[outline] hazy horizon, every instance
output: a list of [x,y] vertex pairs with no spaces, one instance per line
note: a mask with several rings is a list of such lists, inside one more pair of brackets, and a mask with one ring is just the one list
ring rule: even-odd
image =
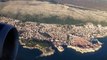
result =
[[[64,3],[65,4],[66,3],[75,5],[80,6],[82,6],[88,8],[92,8],[96,9],[103,10],[107,11],[107,7],[106,9],[107,5],[107,0],[53,0],[54,1],[60,3]],[[52,1],[52,0],[51,0],[51,1]]]

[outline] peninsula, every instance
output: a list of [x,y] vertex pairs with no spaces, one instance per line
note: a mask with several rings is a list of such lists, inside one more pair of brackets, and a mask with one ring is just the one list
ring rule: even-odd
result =
[[66,45],[69,48],[74,49],[74,50],[79,52],[81,53],[85,53],[94,52],[98,50],[102,47],[102,43],[96,38],[100,38],[106,36],[107,36],[107,27],[105,26],[99,25],[101,24],[95,25],[91,23],[88,23],[82,26],[80,25],[69,25],[53,24],[38,23],[34,22],[23,22],[19,20],[14,20],[9,18],[1,17],[0,16],[0,21],[1,23],[5,23],[10,24],[14,26],[18,29],[20,37],[20,41],[21,45],[25,48],[34,49],[39,49],[44,53],[42,54],[46,56],[49,55],[54,54],[54,49],[52,48],[53,46],[57,48],[60,52],[64,51],[64,47],[63,49],[62,45]]

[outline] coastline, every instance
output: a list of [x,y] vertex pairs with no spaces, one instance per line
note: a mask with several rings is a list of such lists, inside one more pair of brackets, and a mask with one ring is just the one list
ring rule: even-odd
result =
[[[19,33],[20,39],[19,41],[21,45],[23,45],[24,48],[33,49],[38,49],[43,52],[43,55],[41,56],[46,56],[53,55],[55,51],[54,50],[54,49],[51,50],[50,48],[50,51],[47,51],[47,48],[52,47],[52,45],[50,45],[50,41],[52,43],[54,47],[55,47],[60,51],[58,52],[63,52],[64,50],[63,48],[58,48],[58,46],[59,46],[63,47],[61,46],[64,45],[68,46],[68,48],[71,48],[77,51],[77,52],[86,53],[90,52],[94,52],[98,50],[102,47],[98,42],[99,41],[93,40],[92,39],[93,43],[91,42],[90,42],[92,37],[93,37],[97,38],[95,37],[100,36],[102,37],[107,35],[107,26],[97,25],[97,26],[91,23],[88,23],[82,26],[72,25],[66,25],[54,24],[50,24],[40,23],[40,24],[32,22],[23,22],[18,20],[14,20],[9,18],[1,17],[0,20],[1,22],[13,25],[14,26],[18,29]],[[83,48],[79,48],[78,45],[80,45],[80,47],[84,47]],[[88,48],[87,47],[88,44],[89,47]],[[93,44],[94,42],[95,44],[95,45]],[[71,45],[74,44],[73,46]],[[97,44],[97,49],[96,47]],[[87,48],[86,50],[85,48]],[[77,41],[74,41],[75,40]],[[91,47],[93,48],[90,48]]]
[[69,48],[74,49],[74,50],[83,54],[85,53],[89,53],[98,51],[102,46],[99,46],[99,47],[92,49],[94,48],[85,48],[85,49],[73,46],[67,46],[67,48]]
[[38,47],[33,47],[23,46],[23,48],[34,49],[39,49],[42,53],[40,56],[40,57],[53,55],[55,51],[55,49],[54,51],[51,47],[47,49],[49,49],[50,50],[46,51],[46,48],[42,49]]

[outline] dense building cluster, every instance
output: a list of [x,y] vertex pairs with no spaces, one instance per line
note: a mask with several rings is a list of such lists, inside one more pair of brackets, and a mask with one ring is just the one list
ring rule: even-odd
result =
[[104,26],[98,25],[96,26],[90,23],[87,24],[83,26],[69,25],[52,24],[37,23],[31,22],[22,22],[18,20],[6,19],[8,18],[1,17],[0,19],[0,23],[1,22],[13,25],[14,26],[18,29],[20,37],[20,38],[22,41],[24,40],[25,42],[22,42],[22,44],[27,42],[28,41],[33,39],[38,40],[45,40],[53,43],[55,47],[58,47],[64,45],[69,45],[81,47],[86,48],[90,48],[88,47],[94,48],[100,45],[99,43],[98,45],[98,40],[95,46],[95,44],[92,44],[91,40],[98,37],[102,37],[107,35],[106,30],[107,32],[107,27],[102,27]]

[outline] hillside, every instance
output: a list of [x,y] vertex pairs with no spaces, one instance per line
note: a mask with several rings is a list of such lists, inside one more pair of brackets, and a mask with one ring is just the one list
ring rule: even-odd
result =
[[89,22],[93,22],[95,24],[102,23],[100,24],[106,25],[107,21],[107,12],[105,11],[95,10],[87,9],[83,9],[76,7],[75,9],[75,6],[69,6],[58,4],[53,4],[49,2],[43,1],[45,2],[37,1],[8,1],[10,2],[5,2],[0,5],[1,9],[0,10],[0,15],[3,16],[10,17],[16,19],[18,19],[24,21],[32,21],[46,23],[51,23],[66,24],[78,24],[78,22],[82,23]]

